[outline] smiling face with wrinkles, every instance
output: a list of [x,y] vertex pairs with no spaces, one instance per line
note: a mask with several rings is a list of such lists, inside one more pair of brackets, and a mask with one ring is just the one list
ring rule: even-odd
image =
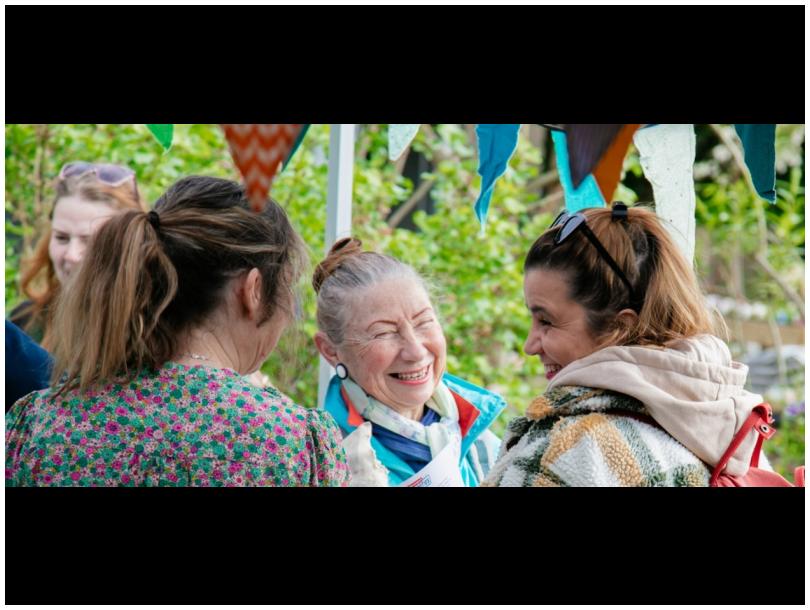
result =
[[337,360],[345,365],[352,379],[369,394],[387,406],[412,419],[421,419],[424,405],[432,395],[444,371],[446,362],[446,341],[430,300],[424,289],[415,280],[399,278],[380,282],[353,295],[352,303],[348,304],[350,314],[342,344],[335,347]]

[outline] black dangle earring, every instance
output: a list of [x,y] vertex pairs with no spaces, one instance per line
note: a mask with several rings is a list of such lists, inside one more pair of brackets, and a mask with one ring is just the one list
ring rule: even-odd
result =
[[341,379],[346,379],[348,376],[348,372],[346,366],[342,363],[338,362],[335,366],[337,376]]

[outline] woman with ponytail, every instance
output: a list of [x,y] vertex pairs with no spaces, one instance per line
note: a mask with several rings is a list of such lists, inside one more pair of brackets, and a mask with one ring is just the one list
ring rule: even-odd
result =
[[[728,347],[715,333],[715,322],[706,307],[693,270],[653,211],[616,202],[611,208],[591,208],[575,214],[562,213],[531,247],[524,264],[524,297],[533,322],[525,344],[525,353],[541,358],[549,384],[545,393],[530,404],[524,415],[509,423],[499,458],[484,484],[488,486],[709,486],[712,465],[716,465],[761,396],[744,391],[747,367],[732,361]],[[756,442],[753,430],[728,464],[728,475],[746,473]]]
[[194,176],[179,180],[159,199],[152,212],[128,211],[110,219],[98,232],[74,280],[58,295],[53,320],[53,386],[20,399],[6,416],[6,485],[190,485],[345,485],[348,473],[337,427],[328,414],[300,407],[273,388],[258,389],[243,377],[258,370],[293,317],[294,286],[306,262],[305,247],[280,206],[271,199],[260,214],[251,212],[242,186],[227,180]]

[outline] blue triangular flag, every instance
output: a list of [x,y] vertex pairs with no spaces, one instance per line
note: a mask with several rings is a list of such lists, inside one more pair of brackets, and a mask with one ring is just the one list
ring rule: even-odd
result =
[[520,124],[478,124],[476,128],[479,153],[479,165],[478,172],[482,177],[481,192],[475,204],[475,213],[481,225],[485,226],[487,214],[495,183],[499,177],[505,173],[508,163],[516,148]]
[[555,151],[559,175],[565,198],[565,207],[570,212],[575,212],[585,208],[605,206],[605,200],[592,173],[588,174],[577,189],[573,187],[569,163],[566,135],[564,131],[552,129],[551,133]]

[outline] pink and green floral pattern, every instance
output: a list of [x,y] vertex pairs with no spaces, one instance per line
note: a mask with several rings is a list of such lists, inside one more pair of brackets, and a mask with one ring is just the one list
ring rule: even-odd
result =
[[6,415],[6,486],[346,486],[349,476],[339,430],[331,416],[323,411],[302,408],[273,388],[257,389],[234,371],[168,363],[160,371],[143,374],[131,382],[107,385],[97,391],[70,392],[54,397],[49,389],[32,393],[19,400]]

